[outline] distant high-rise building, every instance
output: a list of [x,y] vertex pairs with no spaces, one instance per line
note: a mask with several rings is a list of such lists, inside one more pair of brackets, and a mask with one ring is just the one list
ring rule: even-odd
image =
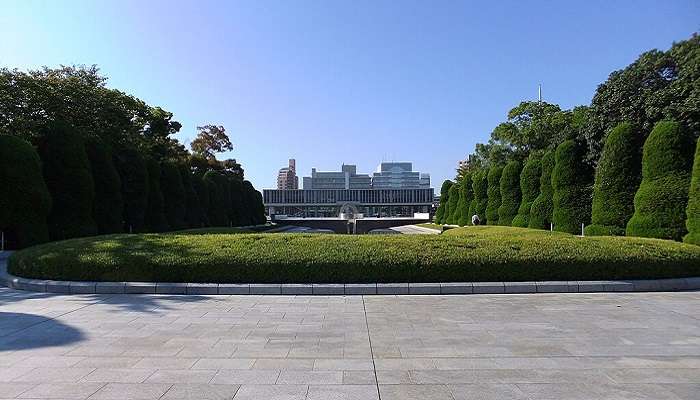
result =
[[281,190],[294,189],[298,189],[298,178],[296,174],[295,163],[295,159],[289,159],[288,167],[282,168],[279,171],[277,179],[277,189]]

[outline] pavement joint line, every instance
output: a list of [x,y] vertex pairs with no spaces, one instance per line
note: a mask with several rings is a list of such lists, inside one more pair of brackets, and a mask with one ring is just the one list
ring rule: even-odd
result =
[[365,320],[367,330],[368,340],[370,348],[370,354],[372,359],[375,382],[377,392],[378,400],[381,400],[381,394],[378,382],[377,371],[376,369],[375,358],[373,354],[373,350],[370,331],[369,326],[366,309],[365,300],[365,295],[362,295],[362,299],[363,309]]

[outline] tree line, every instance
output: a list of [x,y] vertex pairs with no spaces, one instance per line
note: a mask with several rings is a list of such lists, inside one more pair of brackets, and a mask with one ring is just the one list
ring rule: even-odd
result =
[[266,223],[261,195],[244,176],[244,170],[234,159],[217,160],[216,153],[234,149],[223,126],[209,125],[198,127],[198,134],[189,151],[173,137],[182,128],[171,113],[118,90],[106,88],[106,79],[95,66],[62,67],[55,69],[46,68],[27,72],[0,68],[0,228],[11,247],[19,248],[48,241],[100,234],[128,232],[158,232],[210,226],[240,226]]
[[667,51],[653,50],[645,53],[624,69],[611,73],[607,81],[599,85],[590,105],[563,111],[558,105],[542,102],[525,101],[509,111],[507,120],[494,129],[488,142],[478,144],[454,179],[443,182],[435,222],[444,224],[469,225],[472,215],[478,215],[482,223],[553,230],[579,234],[583,223],[586,235],[624,235],[679,240],[700,244],[700,95],[700,37],[695,33],[690,39],[676,43]]

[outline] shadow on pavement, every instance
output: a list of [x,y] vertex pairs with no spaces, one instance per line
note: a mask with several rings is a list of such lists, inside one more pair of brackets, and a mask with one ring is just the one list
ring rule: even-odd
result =
[[62,346],[84,340],[84,336],[81,331],[71,326],[50,318],[31,314],[8,312],[0,312],[0,352],[7,351],[21,350],[55,346]]

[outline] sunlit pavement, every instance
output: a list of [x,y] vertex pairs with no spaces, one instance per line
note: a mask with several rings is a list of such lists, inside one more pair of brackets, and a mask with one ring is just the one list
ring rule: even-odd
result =
[[251,296],[61,295],[32,293],[0,288],[0,398],[34,399],[370,399],[698,399],[700,392],[700,292],[434,296]]

